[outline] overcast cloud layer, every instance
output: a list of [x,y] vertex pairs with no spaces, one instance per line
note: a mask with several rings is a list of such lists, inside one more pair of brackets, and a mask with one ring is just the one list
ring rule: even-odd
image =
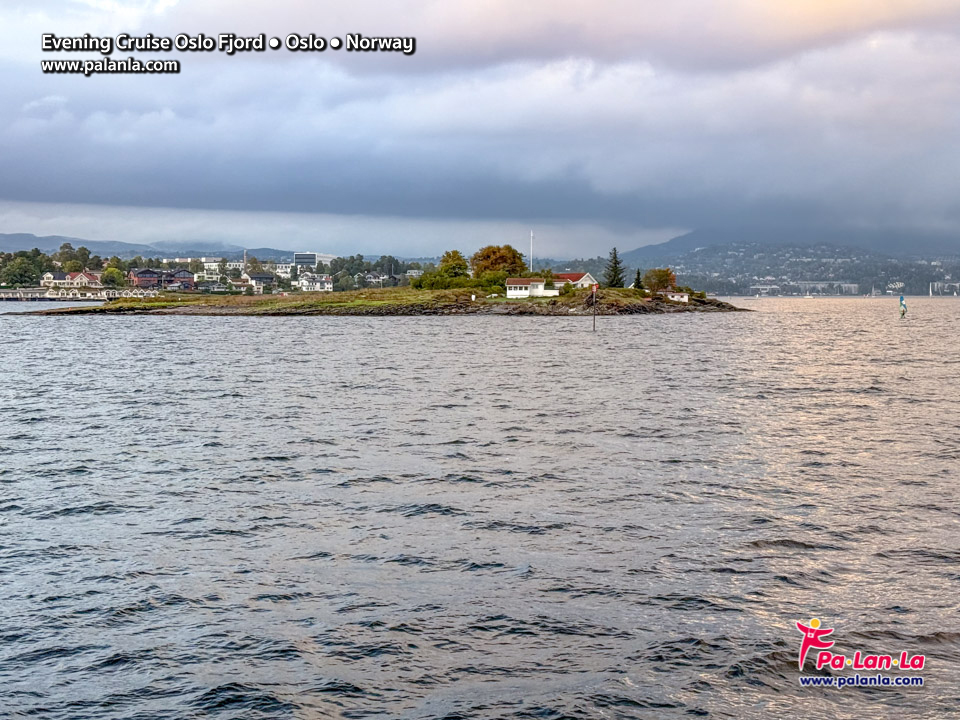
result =
[[[721,224],[819,223],[956,229],[960,221],[960,122],[960,2],[941,0],[841,0],[796,2],[675,0],[671,3],[638,1],[364,0],[347,3],[276,0],[255,11],[231,0],[55,0],[5,3],[0,10],[0,75],[5,101],[0,104],[0,232],[51,232],[103,240],[212,239],[251,245],[310,246],[320,250],[422,254],[456,245],[468,250],[485,241],[524,243],[525,227],[539,228],[550,256],[592,254],[664,239],[679,229]],[[42,32],[62,35],[216,33],[416,35],[417,55],[271,52],[244,56],[172,53],[184,66],[179,76],[53,76],[40,73]],[[252,227],[277,236],[251,239]]]

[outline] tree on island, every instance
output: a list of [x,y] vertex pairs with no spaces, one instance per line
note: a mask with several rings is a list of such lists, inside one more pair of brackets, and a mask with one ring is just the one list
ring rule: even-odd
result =
[[615,288],[624,288],[624,269],[615,246],[610,253],[605,272],[604,280],[606,287]]
[[[479,279],[475,277],[470,277],[467,260],[459,250],[451,250],[444,253],[438,267],[434,268],[428,265],[421,276],[413,279],[409,285],[415,289],[421,289],[430,290],[471,287],[476,287]],[[498,273],[492,273],[488,272],[483,274],[484,277],[500,275]]]
[[507,244],[502,246],[492,245],[481,248],[470,258],[470,265],[476,278],[485,272],[497,272],[502,271],[514,276],[522,274],[526,269],[523,255],[511,245]]
[[672,288],[676,285],[676,275],[668,268],[654,268],[647,271],[643,277],[643,282],[646,288],[652,292],[655,293]]
[[644,289],[641,273],[639,267],[636,271],[634,283],[634,289],[639,291]]

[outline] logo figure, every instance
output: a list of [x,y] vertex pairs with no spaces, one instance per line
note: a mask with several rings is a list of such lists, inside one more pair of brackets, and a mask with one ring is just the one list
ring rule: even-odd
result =
[[797,628],[804,636],[800,647],[798,666],[802,673],[807,652],[810,648],[827,649],[834,645],[834,640],[824,640],[823,638],[833,632],[834,628],[820,628],[821,623],[818,618],[814,618],[809,621],[809,626],[805,625],[800,622],[796,623]]

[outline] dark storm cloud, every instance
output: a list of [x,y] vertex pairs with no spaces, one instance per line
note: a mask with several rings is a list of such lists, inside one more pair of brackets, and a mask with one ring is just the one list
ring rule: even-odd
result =
[[[220,2],[113,3],[110,15],[91,3],[42,4],[48,15],[0,9],[0,21],[33,38],[29,49],[18,49],[15,37],[0,54],[5,103],[0,106],[0,198],[8,200],[224,210],[285,211],[415,219],[586,223],[621,230],[739,222],[950,224],[957,222],[960,184],[952,171],[960,157],[956,117],[960,107],[960,51],[953,2],[805,3],[802,9],[745,1],[726,4],[722,14],[710,3],[597,3],[527,3],[362,2],[337,7],[278,0],[267,15]],[[113,33],[122,28],[132,32],[332,32],[337,29],[418,35],[416,58],[281,53],[241,57],[174,54],[184,65],[180,76],[42,76],[38,66],[39,31]]]

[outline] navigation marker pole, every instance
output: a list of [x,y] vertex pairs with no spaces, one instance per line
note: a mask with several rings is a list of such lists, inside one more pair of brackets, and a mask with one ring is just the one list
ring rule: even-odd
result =
[[593,298],[593,331],[596,332],[596,325],[597,303],[597,293],[599,285],[594,283],[592,290]]
[[532,274],[533,271],[533,261],[534,233],[531,228],[530,235],[530,256],[529,269]]

